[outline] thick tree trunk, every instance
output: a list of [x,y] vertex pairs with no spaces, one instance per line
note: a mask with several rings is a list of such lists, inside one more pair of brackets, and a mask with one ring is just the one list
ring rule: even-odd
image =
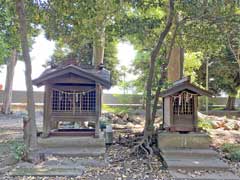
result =
[[235,103],[236,97],[234,96],[228,96],[227,105],[226,103],[226,108],[224,109],[229,110],[235,110]]
[[147,81],[146,92],[146,115],[145,119],[144,136],[146,137],[152,134],[154,130],[154,128],[151,122],[152,120],[152,113],[151,109],[152,101],[152,87],[154,74],[155,66],[156,59],[164,41],[164,40],[171,28],[174,15],[174,0],[169,0],[169,13],[167,23],[165,28],[161,33],[156,46],[153,50],[151,54],[150,63],[149,73]]
[[9,114],[11,112],[10,105],[11,107],[12,97],[12,92],[13,82],[15,66],[17,61],[17,52],[15,48],[12,52],[11,57],[8,63],[7,64],[7,71],[5,85],[3,100],[2,110],[1,110],[3,114]]
[[19,25],[19,29],[21,40],[21,44],[23,56],[23,58],[25,62],[25,76],[27,92],[27,109],[31,132],[29,133],[30,139],[28,150],[32,150],[36,149],[37,145],[37,133],[35,117],[35,106],[33,94],[33,89],[31,76],[32,72],[31,60],[30,58],[28,42],[27,33],[27,26],[25,14],[24,0],[16,0],[16,10],[18,17]]
[[184,48],[180,47],[180,78],[181,80],[184,76]]
[[102,26],[104,25],[100,26],[99,26],[96,33],[95,39],[93,43],[93,62],[92,62],[95,67],[98,67],[99,64],[103,64],[104,55],[105,45],[105,27]]

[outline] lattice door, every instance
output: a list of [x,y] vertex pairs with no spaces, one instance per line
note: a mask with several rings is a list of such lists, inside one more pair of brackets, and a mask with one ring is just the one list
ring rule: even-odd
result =
[[192,131],[194,127],[194,95],[187,92],[183,92],[178,95],[173,97],[173,127],[174,127],[176,131]]

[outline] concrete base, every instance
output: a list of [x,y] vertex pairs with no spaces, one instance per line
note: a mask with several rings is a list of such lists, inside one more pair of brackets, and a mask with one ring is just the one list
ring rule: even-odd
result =
[[158,145],[159,149],[165,149],[180,148],[199,149],[207,149],[211,143],[211,141],[210,137],[206,134],[202,133],[198,133],[194,132],[186,134],[182,134],[178,132],[159,132],[158,135]]

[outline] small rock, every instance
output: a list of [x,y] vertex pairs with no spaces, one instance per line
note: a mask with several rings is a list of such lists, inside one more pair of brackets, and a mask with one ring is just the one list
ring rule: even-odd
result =
[[213,129],[217,129],[221,127],[219,125],[216,121],[212,121],[211,124]]
[[239,130],[240,128],[240,122],[235,122],[234,126],[234,130]]
[[128,121],[129,116],[127,115],[129,114],[126,114],[122,117],[123,121]]
[[224,124],[224,130],[234,130],[235,123],[231,122],[227,122],[229,123]]

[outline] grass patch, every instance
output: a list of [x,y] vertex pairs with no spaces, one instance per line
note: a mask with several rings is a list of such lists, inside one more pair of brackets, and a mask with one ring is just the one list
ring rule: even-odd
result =
[[211,107],[208,109],[213,110],[225,110],[225,107]]
[[132,108],[126,107],[115,107],[109,106],[105,104],[103,104],[102,107],[103,110],[109,112],[117,114],[127,114],[133,110]]
[[199,118],[198,123],[198,127],[204,130],[212,129],[213,128],[212,125],[211,120],[207,118]]
[[226,153],[227,153],[226,158],[232,161],[239,161],[240,163],[240,144],[236,144],[226,143],[221,146],[221,150]]

